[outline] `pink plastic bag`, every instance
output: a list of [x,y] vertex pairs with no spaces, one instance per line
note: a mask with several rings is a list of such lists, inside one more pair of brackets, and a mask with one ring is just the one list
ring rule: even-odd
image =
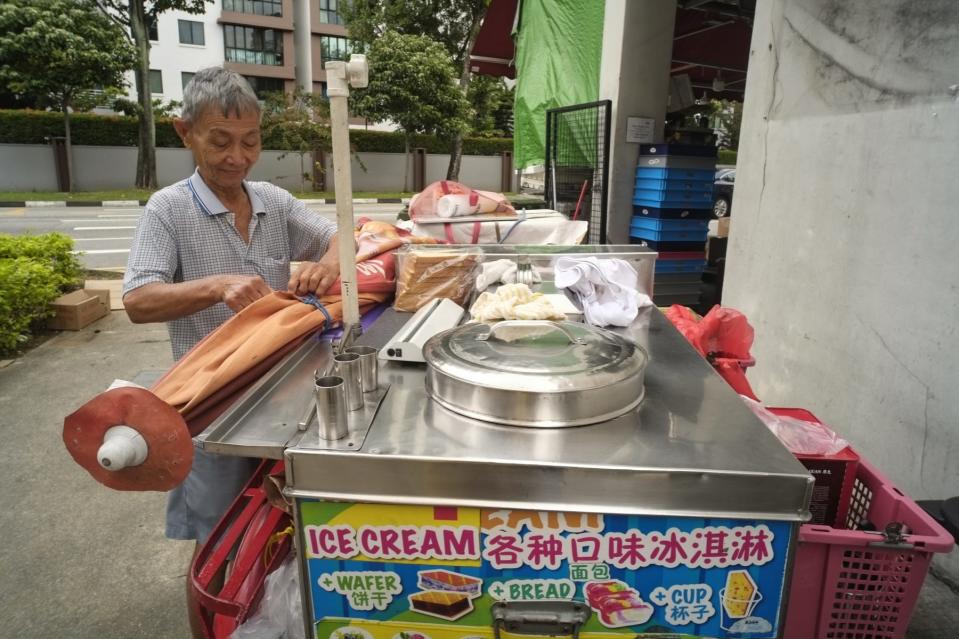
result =
[[461,183],[445,180],[432,183],[410,200],[409,213],[412,220],[417,221],[427,218],[443,218],[454,222],[456,217],[468,215],[515,216],[515,210],[504,195],[495,192],[475,190]]

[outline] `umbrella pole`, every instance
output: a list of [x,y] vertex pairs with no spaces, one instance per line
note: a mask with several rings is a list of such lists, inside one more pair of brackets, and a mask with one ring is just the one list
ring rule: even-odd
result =
[[343,312],[343,336],[340,342],[340,348],[348,347],[361,330],[360,323],[355,256],[355,244],[353,240],[354,220],[352,198],[351,164],[348,123],[348,99],[350,86],[361,88],[368,84],[368,66],[364,55],[353,54],[349,62],[331,61],[326,64],[330,108],[335,197]]

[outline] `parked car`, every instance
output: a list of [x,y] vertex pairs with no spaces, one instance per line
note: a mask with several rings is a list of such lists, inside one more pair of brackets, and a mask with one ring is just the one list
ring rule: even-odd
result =
[[719,218],[727,216],[731,214],[731,209],[736,171],[736,169],[721,169],[716,171],[714,185],[714,204],[713,209],[714,217]]

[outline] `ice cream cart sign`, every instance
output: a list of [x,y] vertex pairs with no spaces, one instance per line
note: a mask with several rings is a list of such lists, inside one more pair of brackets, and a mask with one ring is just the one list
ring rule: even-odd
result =
[[686,637],[777,637],[791,526],[784,522],[615,515],[415,506],[394,506],[301,500],[302,546],[307,562],[316,637],[339,639],[415,639],[492,638],[496,605],[537,607],[537,602],[580,602],[582,637],[670,633]]

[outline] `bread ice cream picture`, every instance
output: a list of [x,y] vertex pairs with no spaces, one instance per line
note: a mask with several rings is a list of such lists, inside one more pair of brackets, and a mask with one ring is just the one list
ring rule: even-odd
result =
[[639,592],[623,582],[616,580],[593,582],[584,585],[584,593],[588,603],[593,610],[597,612],[600,622],[608,628],[614,628],[644,624],[651,618],[654,612],[653,607],[642,599]]

